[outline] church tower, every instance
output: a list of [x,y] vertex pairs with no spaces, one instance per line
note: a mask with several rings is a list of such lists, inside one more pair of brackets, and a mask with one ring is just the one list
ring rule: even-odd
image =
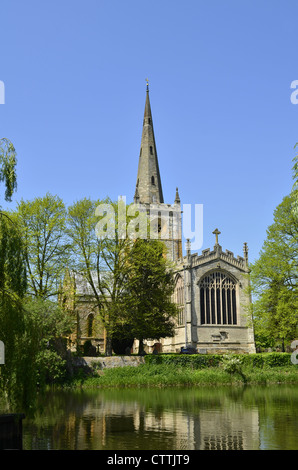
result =
[[167,249],[167,255],[170,260],[177,261],[182,258],[182,238],[181,215],[181,204],[177,187],[174,204],[165,204],[164,200],[160,173],[156,146],[151,108],[149,96],[149,86],[147,80],[147,86],[143,125],[138,167],[137,179],[134,198],[134,203],[142,205],[150,216],[151,227],[157,227],[157,230],[151,230],[152,238],[158,238],[165,242]]

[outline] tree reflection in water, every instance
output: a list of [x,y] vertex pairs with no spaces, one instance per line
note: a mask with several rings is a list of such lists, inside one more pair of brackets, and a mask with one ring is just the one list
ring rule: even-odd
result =
[[298,391],[296,386],[285,386],[259,387],[187,388],[120,390],[56,391],[48,394],[45,399],[45,407],[32,419],[24,419],[24,449],[111,450],[215,450],[298,449],[297,439],[298,423]]

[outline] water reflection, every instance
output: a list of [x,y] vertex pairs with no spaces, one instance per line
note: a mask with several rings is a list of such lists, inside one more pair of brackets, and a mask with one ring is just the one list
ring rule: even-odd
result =
[[45,408],[32,420],[24,420],[24,449],[30,449],[129,450],[133,449],[146,450],[224,450],[285,449],[297,449],[296,439],[298,428],[298,391],[296,386],[279,387],[211,388],[194,388],[156,389],[59,392],[47,394]]

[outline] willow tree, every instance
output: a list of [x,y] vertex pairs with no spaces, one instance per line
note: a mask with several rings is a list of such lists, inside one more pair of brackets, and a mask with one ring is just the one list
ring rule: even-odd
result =
[[33,390],[34,374],[32,367],[33,358],[30,353],[32,344],[31,339],[26,333],[23,303],[24,296],[26,288],[26,275],[21,236],[13,223],[2,214],[0,218],[0,338],[3,342],[5,347],[5,363],[0,366],[0,385],[2,392],[6,394],[9,402],[15,406],[27,404],[30,400],[30,395]]
[[11,201],[12,194],[16,189],[17,185],[16,170],[16,162],[17,164],[16,156],[16,152],[14,146],[11,141],[6,138],[0,138],[0,182],[3,182],[5,186],[5,195],[4,197],[6,201]]
[[[37,388],[36,383],[37,378],[35,364],[38,351],[36,342],[30,333],[28,328],[24,306],[27,283],[26,269],[22,234],[16,221],[9,213],[0,211],[0,340],[4,343],[5,353],[5,363],[0,365],[0,384],[1,396],[6,398],[5,402],[12,410],[29,411],[36,397]],[[14,146],[7,138],[1,138],[0,143],[0,182],[4,183],[5,189],[4,200],[10,202],[17,185],[16,178],[16,154]]]

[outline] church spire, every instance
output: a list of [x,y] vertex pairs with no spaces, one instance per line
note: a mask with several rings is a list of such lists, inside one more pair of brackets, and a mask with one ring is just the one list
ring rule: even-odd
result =
[[147,85],[145,106],[141,144],[139,159],[138,171],[136,187],[139,198],[139,202],[143,204],[155,204],[164,203],[162,188],[157,155],[154,133],[152,116],[149,95],[149,89],[148,78],[147,81]]

